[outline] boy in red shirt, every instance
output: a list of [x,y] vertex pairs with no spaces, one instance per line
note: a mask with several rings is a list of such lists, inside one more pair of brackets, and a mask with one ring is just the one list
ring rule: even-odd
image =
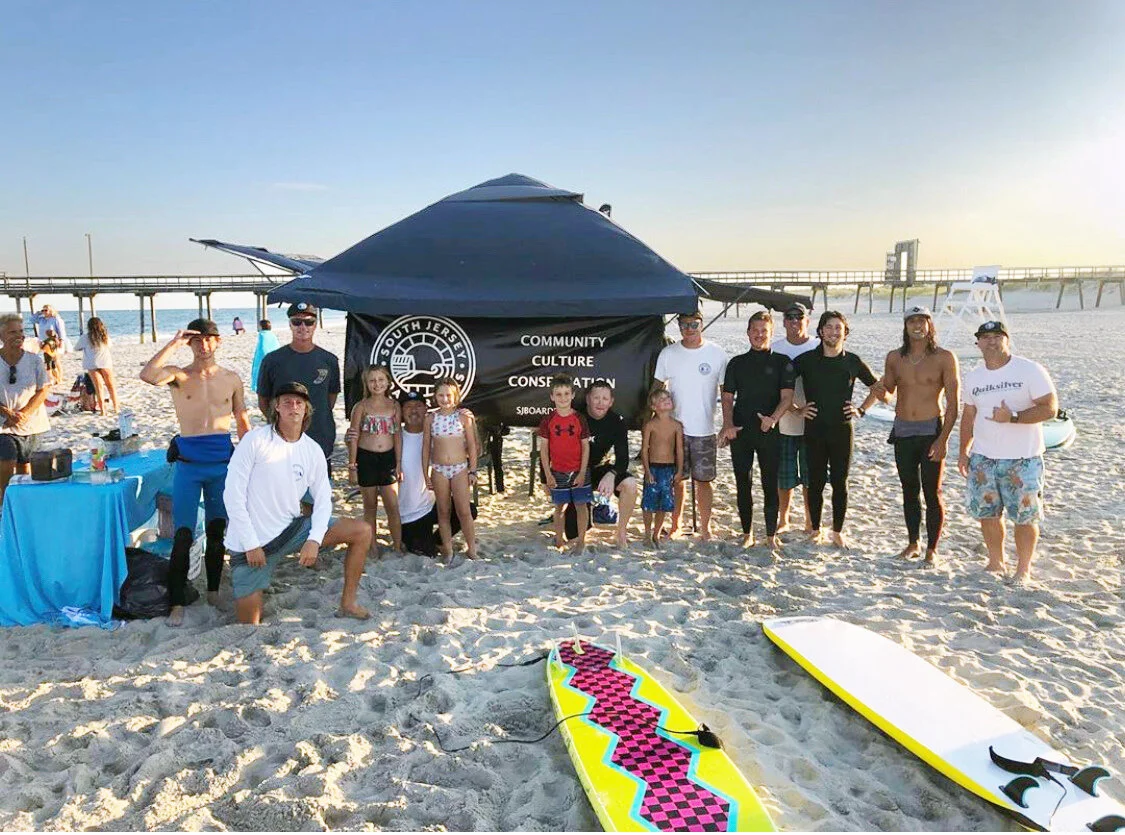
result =
[[592,499],[592,488],[586,483],[589,460],[590,434],[584,417],[572,409],[574,394],[572,378],[562,373],[551,379],[551,399],[556,408],[540,422],[538,433],[540,438],[546,439],[546,443],[540,444],[540,457],[545,479],[554,507],[555,545],[561,549],[565,546],[564,525],[564,509],[568,502],[575,504],[579,532],[574,548],[575,554],[584,551],[586,531],[588,524],[588,506]]

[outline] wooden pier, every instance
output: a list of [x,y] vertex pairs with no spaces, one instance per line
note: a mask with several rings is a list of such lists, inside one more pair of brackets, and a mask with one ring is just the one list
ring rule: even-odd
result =
[[[90,315],[96,315],[95,298],[103,294],[132,294],[138,298],[140,336],[143,343],[146,332],[146,300],[148,309],[148,329],[155,342],[157,330],[156,294],[171,292],[195,294],[200,316],[212,317],[211,294],[223,292],[254,293],[258,319],[266,317],[268,293],[292,277],[283,275],[271,276],[260,274],[224,275],[82,276],[34,276],[19,278],[1,272],[2,292],[15,300],[17,313],[21,311],[22,301],[27,299],[29,311],[35,311],[35,296],[43,294],[73,295],[78,301],[79,332],[83,329],[87,302]],[[866,295],[868,313],[874,311],[875,290],[889,290],[888,312],[895,310],[896,296],[903,311],[921,296],[936,310],[940,297],[952,284],[971,281],[972,268],[916,270],[913,281],[902,281],[885,271],[812,270],[790,271],[739,270],[691,273],[697,277],[782,291],[807,288],[814,301],[819,293],[827,306],[829,289],[855,288],[853,312],[858,312],[862,296]],[[1077,290],[1080,309],[1085,309],[1085,285],[1097,285],[1094,307],[1100,307],[1106,286],[1117,289],[1119,304],[1125,305],[1125,266],[1099,266],[1095,267],[1047,267],[1001,268],[998,281],[1002,296],[1004,287],[1058,285],[1057,310],[1068,288]]]

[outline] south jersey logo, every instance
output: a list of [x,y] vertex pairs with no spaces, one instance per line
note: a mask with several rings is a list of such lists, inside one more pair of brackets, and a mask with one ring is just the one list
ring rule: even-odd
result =
[[370,364],[388,366],[396,385],[403,390],[418,392],[428,399],[434,395],[437,382],[446,377],[454,378],[461,386],[462,397],[467,396],[475,382],[476,366],[475,351],[465,331],[453,321],[442,317],[420,316],[403,316],[392,321],[383,329],[375,342],[370,355]]

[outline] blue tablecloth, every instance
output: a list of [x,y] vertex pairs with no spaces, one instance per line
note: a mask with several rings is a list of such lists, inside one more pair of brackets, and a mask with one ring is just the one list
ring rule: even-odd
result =
[[124,469],[125,478],[119,482],[101,485],[68,482],[11,484],[4,495],[2,521],[0,525],[0,626],[24,625],[53,620],[64,606],[86,608],[108,620],[127,571],[125,552],[131,532],[154,514],[157,492],[171,492],[172,467],[161,449],[109,459],[109,466]]

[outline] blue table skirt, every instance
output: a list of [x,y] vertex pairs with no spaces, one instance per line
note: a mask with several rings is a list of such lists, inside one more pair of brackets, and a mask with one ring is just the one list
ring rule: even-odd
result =
[[97,485],[66,482],[10,485],[4,497],[0,539],[0,626],[25,625],[52,620],[64,606],[87,608],[108,620],[127,571],[125,552],[131,532],[154,514],[157,492],[171,492],[172,468],[163,449],[109,459],[109,466],[124,469],[125,478],[117,483]]

